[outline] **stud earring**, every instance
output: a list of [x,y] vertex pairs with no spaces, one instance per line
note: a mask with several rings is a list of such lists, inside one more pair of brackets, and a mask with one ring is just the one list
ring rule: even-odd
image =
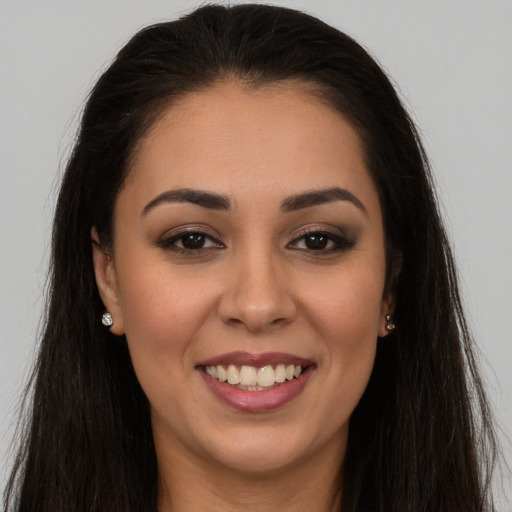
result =
[[385,327],[388,332],[389,330],[389,332],[394,330],[396,326],[395,325],[393,322],[391,315],[386,315],[385,320],[386,318],[386,323]]
[[109,327],[113,325],[113,319],[111,314],[107,312],[102,315],[102,324],[107,327]]

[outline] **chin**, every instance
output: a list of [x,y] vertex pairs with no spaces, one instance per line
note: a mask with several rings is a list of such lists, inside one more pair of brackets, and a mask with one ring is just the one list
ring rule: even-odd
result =
[[291,434],[287,428],[285,432],[275,432],[280,429],[273,426],[270,432],[252,427],[251,429],[238,429],[236,433],[230,432],[223,441],[211,439],[206,445],[210,447],[209,457],[217,463],[227,469],[256,476],[265,476],[303,464],[318,448],[303,436],[297,436],[298,429]]
[[240,447],[221,454],[215,454],[215,458],[218,463],[227,469],[252,476],[258,476],[263,477],[267,475],[272,475],[301,463],[302,457],[297,457],[297,450],[276,450],[270,442],[264,447],[260,446]]

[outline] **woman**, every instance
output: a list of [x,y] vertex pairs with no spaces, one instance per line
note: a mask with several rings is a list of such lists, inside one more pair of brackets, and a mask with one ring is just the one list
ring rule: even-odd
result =
[[245,5],[233,7],[207,6],[176,22],[159,24],[141,31],[123,48],[91,93],[60,193],[54,224],[50,303],[35,376],[32,416],[7,491],[6,506],[20,511],[119,510],[207,510],[480,511],[493,509],[489,488],[495,441],[461,308],[453,265],[433,194],[427,160],[414,127],[384,73],[359,45],[342,33],[304,14],[281,8]]

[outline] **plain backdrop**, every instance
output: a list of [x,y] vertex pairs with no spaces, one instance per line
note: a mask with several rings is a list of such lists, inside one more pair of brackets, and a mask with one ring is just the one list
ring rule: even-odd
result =
[[[500,428],[505,458],[511,461],[512,413],[512,341],[511,337],[512,307],[512,0],[314,0],[277,1],[273,3],[306,10],[352,35],[374,55],[396,83],[404,101],[419,126],[434,169],[448,229],[456,255],[469,322],[480,348],[483,374]],[[42,308],[56,183],[70,149],[83,101],[94,81],[124,43],[136,30],[150,23],[175,18],[191,10],[199,3],[185,0],[77,0],[13,1],[0,0],[0,351],[0,490],[4,487],[9,463],[9,448],[21,392],[35,352],[35,342]],[[503,481],[503,487],[510,494],[510,480]],[[499,512],[511,510],[502,500]]]

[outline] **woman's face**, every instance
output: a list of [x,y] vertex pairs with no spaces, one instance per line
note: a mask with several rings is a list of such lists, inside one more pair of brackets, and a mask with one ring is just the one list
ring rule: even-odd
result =
[[385,256],[382,217],[377,193],[364,161],[360,140],[352,127],[340,114],[320,103],[304,86],[275,85],[253,90],[235,82],[217,84],[204,91],[187,95],[165,113],[137,148],[130,173],[118,197],[115,212],[115,242],[111,259],[96,249],[95,260],[98,283],[106,308],[113,314],[115,334],[125,333],[136,373],[150,403],[156,450],[161,459],[168,454],[244,471],[264,471],[290,467],[320,454],[342,458],[347,439],[349,419],[368,382],[374,360],[378,336],[385,336],[385,318],[390,306],[384,298]]

